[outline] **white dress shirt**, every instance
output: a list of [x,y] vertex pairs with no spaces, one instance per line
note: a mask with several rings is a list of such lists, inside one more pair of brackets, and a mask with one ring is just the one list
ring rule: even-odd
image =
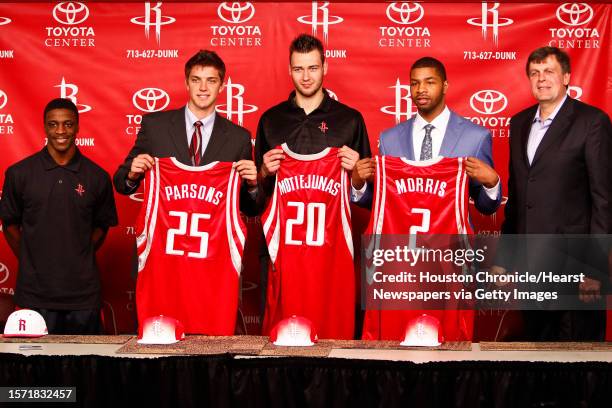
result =
[[552,113],[547,119],[543,120],[541,118],[540,106],[538,106],[536,114],[533,120],[527,144],[527,154],[530,165],[532,162],[538,147],[551,124],[567,97],[567,95],[565,95],[561,102],[557,105]]
[[450,117],[450,110],[445,106],[444,110],[435,118],[430,122],[428,122],[417,113],[414,120],[412,132],[413,138],[413,151],[415,160],[419,160],[422,146],[425,136],[425,131],[424,127],[429,124],[434,126],[431,132],[432,142],[432,158],[439,156],[439,154],[444,136]]

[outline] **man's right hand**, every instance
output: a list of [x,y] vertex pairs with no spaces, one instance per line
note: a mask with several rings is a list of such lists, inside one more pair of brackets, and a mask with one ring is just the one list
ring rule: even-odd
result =
[[376,171],[376,166],[375,161],[370,158],[364,158],[357,161],[353,170],[352,175],[352,181],[353,187],[358,190],[362,188],[366,181],[373,181]]
[[148,154],[140,154],[132,160],[131,167],[127,177],[128,179],[133,181],[137,181],[143,177],[145,172],[152,168],[155,163],[154,159]]
[[263,163],[261,169],[261,173],[264,178],[273,175],[277,172],[280,167],[281,162],[285,157],[284,151],[280,149],[271,149],[263,155]]

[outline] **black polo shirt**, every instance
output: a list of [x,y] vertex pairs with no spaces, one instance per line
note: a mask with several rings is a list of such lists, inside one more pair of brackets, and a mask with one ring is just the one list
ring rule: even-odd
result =
[[361,158],[372,156],[366,128],[362,115],[356,110],[329,97],[328,93],[324,90],[324,98],[319,107],[307,115],[304,110],[295,103],[295,91],[293,91],[287,100],[267,110],[261,117],[258,125],[255,148],[255,160],[257,168],[260,169],[263,162],[263,155],[269,150],[286,142],[291,150],[300,154],[310,154],[319,152],[328,147],[341,147],[345,145],[358,152]]
[[57,165],[45,147],[39,152],[9,167],[6,171],[0,208],[0,218],[5,226],[17,224],[22,226],[22,237],[20,245],[19,266],[14,300],[17,306],[63,310],[80,310],[101,307],[99,274],[95,262],[95,253],[91,239],[94,227],[105,229],[118,223],[111,181],[108,173],[78,151],[71,161],[65,166]]

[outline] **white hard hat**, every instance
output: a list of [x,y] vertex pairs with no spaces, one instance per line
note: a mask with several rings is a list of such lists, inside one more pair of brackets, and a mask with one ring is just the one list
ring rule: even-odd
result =
[[414,346],[433,347],[441,345],[441,340],[443,340],[439,331],[440,323],[436,317],[427,314],[423,314],[411,320],[406,326],[405,339],[399,344],[403,346]]
[[36,311],[28,309],[21,309],[14,312],[9,315],[4,330],[4,337],[40,337],[48,334],[47,326],[43,317]]
[[294,315],[282,320],[275,325],[270,335],[270,341],[272,341],[274,345],[281,346],[312,346],[318,339],[315,329],[311,321],[303,317]]
[[139,334],[137,342],[141,344],[172,344],[185,339],[184,327],[178,320],[168,316],[160,315],[147,318],[139,325]]

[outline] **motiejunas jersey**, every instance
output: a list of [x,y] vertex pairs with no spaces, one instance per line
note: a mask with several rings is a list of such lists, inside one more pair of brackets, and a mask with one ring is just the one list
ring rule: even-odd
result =
[[[376,169],[372,214],[366,234],[370,236],[369,245],[375,245],[380,236],[399,235],[410,235],[408,247],[421,248],[421,238],[438,243],[454,240],[450,235],[473,234],[472,229],[468,222],[468,178],[465,172],[463,158],[447,158],[439,157],[425,161],[411,161],[404,158],[385,156],[375,157]],[[439,319],[445,340],[450,341],[471,339],[473,320],[473,311],[456,310],[453,306],[447,306],[447,310],[368,310],[365,315],[363,337],[367,339],[379,339],[398,340],[402,339],[408,322],[424,313],[435,316]],[[432,266],[442,272],[448,265],[437,264]],[[420,265],[427,268],[431,267],[432,263]],[[449,236],[438,236],[433,234],[449,234]]]
[[139,323],[149,317],[162,314],[177,319],[184,325],[186,333],[217,335],[234,335],[238,303],[239,281],[245,237],[245,228],[238,211],[240,177],[229,162],[213,162],[205,166],[193,167],[182,164],[174,158],[156,158],[154,167],[148,172],[145,179],[144,200],[137,226],[138,275],[136,293],[137,314]]
[[349,203],[349,179],[346,171],[342,169],[337,148],[328,148],[317,154],[300,155],[293,152],[284,144],[285,157],[277,173],[274,191],[262,219],[263,227],[272,264],[269,274],[266,308],[264,320],[264,334],[268,334],[277,322],[293,315],[302,316],[312,321],[320,338],[350,339],[354,334],[354,316],[355,296],[353,256],[353,245],[351,233],[351,217]]

